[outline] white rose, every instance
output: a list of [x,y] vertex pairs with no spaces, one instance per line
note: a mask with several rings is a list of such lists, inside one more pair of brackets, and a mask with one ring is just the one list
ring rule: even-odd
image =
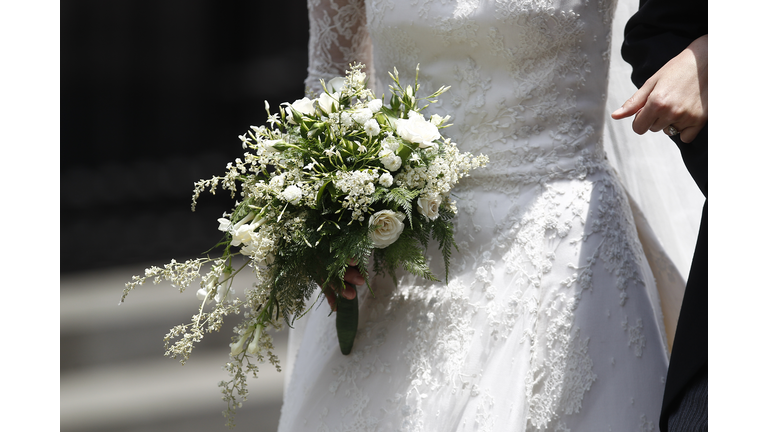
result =
[[436,144],[433,142],[441,136],[437,127],[430,122],[425,120],[420,114],[412,115],[409,113],[409,119],[398,119],[396,123],[396,132],[400,137],[409,142],[417,144],[422,148],[432,147]]
[[294,205],[297,205],[303,194],[301,188],[295,185],[290,185],[282,192],[282,196],[284,200],[289,202]]
[[380,132],[380,127],[376,119],[371,118],[365,122],[364,127],[365,132],[370,136],[377,136]]
[[380,99],[374,99],[370,101],[369,101],[367,105],[368,108],[374,113],[375,113],[379,112],[382,107],[382,100]]
[[323,93],[318,99],[318,105],[325,113],[330,114],[334,106],[338,108],[339,104],[338,100],[340,96],[340,92],[335,92],[331,94]]
[[370,237],[375,248],[384,248],[395,242],[401,234],[404,228],[403,220],[405,219],[405,214],[388,210],[383,210],[373,214],[369,220],[369,227],[378,227],[370,233]]
[[439,215],[439,208],[442,201],[442,197],[438,195],[430,196],[420,197],[417,202],[419,212],[430,220],[435,220]]

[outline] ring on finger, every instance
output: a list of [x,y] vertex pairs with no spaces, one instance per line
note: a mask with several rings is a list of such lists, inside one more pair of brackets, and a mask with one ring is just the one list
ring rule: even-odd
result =
[[677,128],[672,125],[670,125],[663,131],[669,136],[674,136],[679,134],[679,132]]

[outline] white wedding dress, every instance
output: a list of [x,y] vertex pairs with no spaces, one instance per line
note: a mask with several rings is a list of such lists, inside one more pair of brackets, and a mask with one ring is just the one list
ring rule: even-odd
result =
[[[459,251],[453,254],[449,280],[432,284],[403,273],[395,287],[387,277],[373,278],[374,297],[361,287],[359,332],[351,355],[340,354],[334,320],[324,302],[301,320],[291,338],[290,378],[284,396],[279,431],[655,431],[667,368],[667,343],[657,288],[636,229],[628,199],[603,150],[603,133],[614,0],[310,0],[310,85],[343,74],[350,61],[364,62],[377,94],[388,94],[388,71],[398,68],[402,83],[411,83],[418,63],[422,97],[444,85],[452,86],[428,112],[451,115],[454,125],[442,131],[466,151],[488,155],[491,163],[462,181],[455,194],[459,212],[454,221]],[[436,275],[444,274],[441,256],[433,249],[431,265]]]

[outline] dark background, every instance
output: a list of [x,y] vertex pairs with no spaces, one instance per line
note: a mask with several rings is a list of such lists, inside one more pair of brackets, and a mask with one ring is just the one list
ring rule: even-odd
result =
[[233,204],[227,193],[201,195],[197,212],[190,210],[194,181],[223,174],[226,164],[243,153],[238,135],[265,121],[264,99],[272,106],[303,97],[307,63],[308,26],[305,0],[257,1],[169,0],[73,0],[61,3],[61,274],[136,263],[166,263],[170,258],[187,259],[207,250],[220,239],[216,219]]
[[[266,121],[265,100],[273,107],[303,97],[307,63],[308,26],[306,0],[257,1],[171,0],[72,0],[60,3],[60,339],[61,429],[68,432],[140,432],[195,430],[226,430],[217,384],[236,316],[228,321],[221,332],[209,334],[199,345],[186,368],[163,356],[163,337],[171,326],[187,322],[198,306],[193,290],[179,295],[169,286],[138,290],[118,307],[121,290],[132,274],[140,274],[146,265],[163,265],[172,259],[185,260],[206,251],[221,238],[216,219],[234,205],[227,192],[201,195],[196,213],[190,210],[194,182],[224,173],[227,163],[243,155],[239,134]],[[275,431],[282,399],[280,387],[264,387],[258,380],[252,383],[253,400],[247,401],[237,418],[240,430]],[[172,398],[157,403],[153,410],[141,411],[145,400],[156,400],[159,389],[175,389]],[[263,371],[279,383],[284,378],[267,365]],[[278,349],[285,352],[285,333],[275,336]],[[190,382],[198,383],[194,395],[184,394]],[[159,377],[149,385],[145,377]]]

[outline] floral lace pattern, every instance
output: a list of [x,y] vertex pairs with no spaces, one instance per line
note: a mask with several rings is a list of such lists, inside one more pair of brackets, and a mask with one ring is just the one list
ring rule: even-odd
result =
[[[458,252],[453,255],[449,280],[431,284],[404,274],[396,282],[378,278],[371,283],[375,297],[360,289],[361,321],[354,352],[346,358],[336,351],[333,324],[324,305],[311,314],[285,398],[280,430],[359,431],[541,431],[648,430],[659,408],[666,369],[665,341],[653,295],[654,283],[635,230],[627,198],[606,159],[601,143],[613,0],[366,0],[310,0],[311,52],[308,83],[341,75],[350,61],[366,62],[383,83],[387,72],[397,66],[402,82],[413,81],[416,64],[420,65],[419,79],[425,95],[445,84],[452,89],[428,109],[441,115],[451,114],[454,126],[444,130],[465,151],[488,154],[492,163],[461,183],[455,197],[460,211],[456,221]],[[437,254],[430,265],[440,275],[442,260]],[[373,78],[376,94],[386,93]]]

